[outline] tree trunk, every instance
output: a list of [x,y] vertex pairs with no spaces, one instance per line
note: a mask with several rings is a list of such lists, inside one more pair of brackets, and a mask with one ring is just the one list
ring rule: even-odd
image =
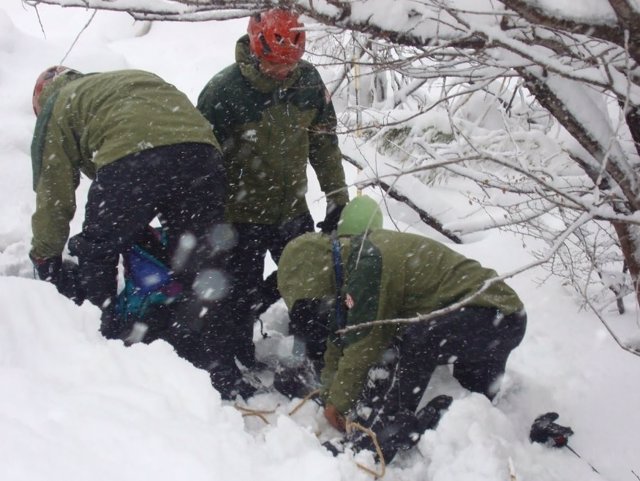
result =
[[628,270],[633,282],[637,302],[640,306],[640,291],[639,287],[640,271],[640,263],[639,259],[640,247],[640,229],[636,226],[624,223],[613,222],[612,223],[618,237]]

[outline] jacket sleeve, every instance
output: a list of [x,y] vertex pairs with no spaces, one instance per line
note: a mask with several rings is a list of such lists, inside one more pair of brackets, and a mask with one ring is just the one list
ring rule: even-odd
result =
[[309,140],[309,160],[318,178],[321,189],[330,201],[331,199],[335,205],[344,205],[349,201],[344,171],[342,164],[342,157],[336,133],[337,120],[333,104],[328,91],[317,73],[318,78],[318,114],[310,127]]
[[355,405],[361,394],[364,387],[369,369],[381,360],[383,354],[388,347],[393,336],[396,331],[396,327],[392,325],[375,326],[366,336],[345,348],[339,361],[330,385],[326,389],[325,400],[336,407],[343,414],[347,414]]
[[326,349],[324,355],[324,365],[320,374],[320,378],[322,386],[321,389],[321,396],[325,402],[332,400],[330,395],[332,384],[338,369],[339,360],[342,353],[340,347],[329,339],[327,340]]
[[[388,324],[360,330],[346,334],[341,338],[343,349],[325,395],[326,401],[334,405],[341,413],[346,414],[353,408],[361,394],[370,368],[379,362],[398,330],[398,325]],[[382,260],[378,252],[373,248],[357,249],[356,241],[352,241],[352,251],[347,264],[347,278],[345,282],[344,294],[349,301],[350,307],[347,318],[347,325],[352,326],[379,319],[380,296],[385,294],[381,292],[382,270]]]
[[56,122],[50,122],[47,126],[43,146],[41,171],[35,187],[36,195],[36,208],[32,218],[32,256],[38,258],[47,258],[61,254],[69,235],[69,223],[72,219],[76,209],[75,190],[79,182],[79,169],[74,166],[79,164],[80,154],[72,134],[66,131]]

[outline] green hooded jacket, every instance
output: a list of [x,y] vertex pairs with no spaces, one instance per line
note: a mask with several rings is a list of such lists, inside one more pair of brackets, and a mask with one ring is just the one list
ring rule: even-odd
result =
[[292,219],[308,211],[305,196],[307,189],[306,165],[309,160],[319,180],[320,187],[334,205],[344,205],[348,200],[341,155],[336,134],[336,115],[328,93],[317,70],[309,62],[301,61],[287,79],[279,81],[268,77],[259,72],[256,58],[250,54],[248,35],[238,39],[236,47],[236,62],[213,77],[200,94],[197,106],[212,125],[216,137],[222,145],[229,184],[225,215],[228,222],[239,223],[278,224]]
[[[300,299],[337,299],[345,311],[346,327],[375,320],[409,318],[427,314],[467,298],[481,288],[485,281],[497,276],[495,271],[482,267],[477,261],[469,259],[438,242],[418,235],[390,231],[380,229],[363,236],[339,238],[343,276],[343,287],[338,299],[331,238],[315,233],[305,234],[289,243],[283,253],[279,263],[278,288],[289,309]],[[325,401],[335,406],[341,413],[347,413],[354,405],[361,393],[369,368],[379,360],[394,338],[406,328],[406,324],[386,324],[340,336],[330,336],[325,355],[325,366],[321,375]],[[468,302],[469,306],[494,307],[506,315],[522,310],[523,304],[517,295],[506,283],[498,281]],[[338,330],[337,315],[331,319],[331,331]]]
[[42,109],[37,120],[31,150],[36,209],[32,217],[32,256],[36,258],[54,257],[61,254],[69,234],[69,223],[76,212],[75,191],[79,183],[80,171],[92,179],[100,168],[128,155],[155,147],[184,143],[204,143],[219,147],[208,123],[184,94],[152,73],[134,70],[126,70],[103,73],[63,75],[46,86],[40,98]]

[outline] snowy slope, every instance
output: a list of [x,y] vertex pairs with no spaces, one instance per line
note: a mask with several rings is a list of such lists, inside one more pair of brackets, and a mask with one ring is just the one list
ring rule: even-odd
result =
[[[222,402],[205,374],[178,357],[164,341],[125,348],[121,342],[104,340],[98,333],[99,310],[86,303],[81,308],[58,295],[53,286],[34,280],[27,256],[30,238],[30,216],[34,208],[29,151],[34,120],[30,100],[34,78],[46,67],[60,62],[88,21],[92,12],[54,7],[39,9],[46,36],[41,32],[34,9],[23,7],[20,0],[3,0],[0,10],[0,110],[3,119],[0,134],[0,431],[0,479],[5,480],[221,480],[367,480],[373,477],[356,466],[355,461],[374,467],[369,453],[332,457],[319,444],[337,434],[328,427],[315,403],[308,403],[291,416],[290,412],[298,403],[272,393],[250,399],[250,408],[265,411],[264,420],[255,416],[246,417],[231,403]],[[389,466],[385,479],[447,481],[508,480],[512,469],[517,480],[633,480],[640,471],[640,359],[619,349],[593,315],[579,311],[571,293],[553,278],[541,281],[543,273],[532,271],[509,281],[522,297],[529,313],[528,335],[510,359],[503,389],[494,407],[485,397],[463,391],[443,368],[437,371],[429,393],[450,392],[456,400],[436,431],[426,433],[417,447]],[[214,73],[232,61],[234,41],[244,31],[245,21],[198,24],[154,24],[150,29],[122,14],[99,12],[63,62],[85,72],[132,67],[153,70],[186,92],[194,102],[202,86]],[[520,240],[499,233],[487,233],[456,249],[503,273],[530,260]],[[561,414],[559,422],[571,425],[576,433],[570,442],[583,460],[566,450],[555,450],[528,443],[528,430],[535,416],[553,409]],[[280,303],[264,316],[271,338],[258,341],[260,355],[286,352],[286,312]],[[313,184],[308,198],[316,219],[322,218],[324,207],[317,185]],[[619,326],[637,325],[637,311],[628,299],[629,313],[619,319]],[[72,232],[80,229],[81,215],[74,222]],[[82,207],[85,183],[77,196]],[[348,168],[348,179],[355,180],[357,174]],[[394,205],[390,212],[402,212],[401,206]],[[602,473],[593,473],[587,460]]]

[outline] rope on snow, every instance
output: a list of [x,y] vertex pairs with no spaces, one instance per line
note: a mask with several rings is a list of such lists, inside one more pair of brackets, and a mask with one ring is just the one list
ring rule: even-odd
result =
[[234,407],[242,413],[242,417],[246,417],[253,416],[259,417],[266,424],[270,424],[266,416],[268,414],[272,414],[276,412],[275,409],[271,410],[256,410],[240,405],[236,403]]

